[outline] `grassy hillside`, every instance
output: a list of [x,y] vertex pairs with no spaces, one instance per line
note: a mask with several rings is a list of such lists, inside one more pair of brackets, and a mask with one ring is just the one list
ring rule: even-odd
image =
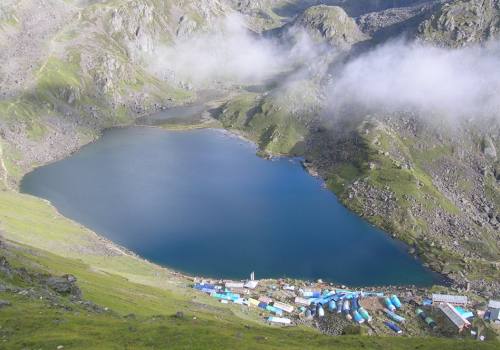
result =
[[305,128],[296,120],[288,116],[287,111],[267,101],[256,94],[248,93],[237,97],[227,104],[224,109],[224,113],[220,117],[221,122],[225,128],[229,129],[242,131],[249,138],[257,142],[261,150],[276,154],[299,154],[304,138]]
[[257,143],[261,151],[273,154],[303,155],[306,147],[306,140],[309,134],[309,127],[320,108],[320,103],[318,99],[318,84],[315,80],[301,79],[296,79],[276,88],[269,93],[264,94],[252,92],[246,92],[239,94],[223,105],[214,113],[217,119],[221,121],[223,127],[235,131],[242,132],[248,138]]
[[[493,349],[497,343],[482,343],[432,338],[374,337],[357,336],[327,337],[312,329],[299,327],[283,328],[264,326],[256,313],[235,305],[224,306],[188,288],[189,280],[173,272],[129,255],[77,224],[61,216],[46,201],[12,192],[2,191],[0,195],[0,219],[2,234],[1,256],[5,257],[10,267],[6,269],[4,263],[0,269],[0,299],[11,304],[0,309],[0,346],[7,349],[28,348],[55,348],[60,345],[72,349],[142,349],[165,348],[214,349],[219,348],[264,349],[295,348],[356,349],[366,347],[374,349]],[[68,274],[75,275],[84,300],[52,292],[42,281],[47,277]],[[183,312],[182,317],[176,317],[177,312]]]
[[[500,277],[497,263],[500,258],[500,248],[494,223],[490,224],[479,203],[487,198],[488,184],[493,187],[489,193],[498,193],[498,186],[495,182],[491,165],[478,149],[478,137],[470,130],[454,130],[460,137],[452,136],[438,126],[418,122],[414,124],[398,117],[394,118],[383,118],[377,117],[363,122],[341,135],[334,136],[326,130],[312,139],[309,156],[320,169],[329,186],[347,207],[362,215],[368,220],[391,233],[394,237],[404,241],[434,269],[448,275],[461,284],[465,285],[465,276],[473,283],[481,284],[485,280],[493,284],[497,283]],[[486,169],[483,175],[475,169],[478,163]],[[495,288],[482,290],[495,295]],[[325,148],[333,151],[329,153],[322,152]],[[400,126],[406,123],[406,128]]]

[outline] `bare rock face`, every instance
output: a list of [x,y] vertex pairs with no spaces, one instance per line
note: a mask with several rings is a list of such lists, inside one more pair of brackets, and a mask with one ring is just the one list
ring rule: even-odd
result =
[[491,138],[489,137],[485,137],[483,141],[483,152],[487,158],[488,158],[494,161],[497,159],[497,153],[496,148]]
[[154,48],[154,44],[159,36],[158,31],[154,23],[154,14],[156,10],[153,4],[146,1],[135,1],[126,6],[122,6],[116,9],[111,13],[110,30],[115,37],[123,36],[129,47],[129,54],[133,54],[135,49],[139,52],[152,52]]
[[186,15],[185,15],[180,18],[176,34],[179,39],[184,39],[189,37],[195,31],[197,27],[197,23]]
[[366,13],[356,18],[357,23],[362,32],[371,36],[381,31],[385,30],[392,35],[399,35],[403,32],[408,32],[413,33],[416,28],[423,18],[428,18],[427,14],[433,11],[440,1],[436,0],[437,1],[418,2],[409,6],[389,8],[381,11]]
[[228,2],[238,11],[245,14],[251,14],[261,10],[267,6],[273,6],[280,3],[280,0],[229,0]]
[[46,281],[47,286],[56,292],[63,295],[71,295],[77,297],[81,297],[81,291],[76,284],[77,279],[72,275],[65,275],[61,277],[50,276]]
[[326,42],[335,47],[342,49],[348,49],[354,44],[366,40],[367,38],[358,27],[354,19],[348,16],[346,12],[341,7],[333,6],[320,5],[311,7],[306,10],[299,16],[295,20],[291,29],[292,32],[298,32],[303,29],[310,35],[312,39],[318,42]]
[[418,36],[421,40],[429,42],[439,46],[448,47],[460,47],[475,43],[481,43],[500,36],[500,0],[456,0],[449,3],[445,3],[435,14],[421,24],[418,31]]

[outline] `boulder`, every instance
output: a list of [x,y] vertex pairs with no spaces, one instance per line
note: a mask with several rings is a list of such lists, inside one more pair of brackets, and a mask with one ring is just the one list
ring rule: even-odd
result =
[[71,295],[77,297],[81,297],[82,294],[80,289],[76,284],[77,280],[75,276],[71,275],[66,275],[59,277],[55,277],[55,276],[47,278],[46,283],[48,287],[56,292],[56,293],[64,295]]
[[4,307],[12,305],[11,304],[11,302],[9,301],[4,300],[0,300],[0,309]]

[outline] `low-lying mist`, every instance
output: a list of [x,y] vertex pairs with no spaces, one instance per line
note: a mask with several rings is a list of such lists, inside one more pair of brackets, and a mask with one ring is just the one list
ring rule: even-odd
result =
[[[335,71],[324,88],[329,115],[340,113],[352,108],[363,113],[413,111],[420,115],[452,119],[485,117],[500,119],[500,43],[492,43],[486,46],[476,46],[458,49],[437,48],[428,44],[398,40],[381,45],[358,55],[344,63],[335,60],[336,49],[312,42],[306,32],[294,32],[292,41],[286,43],[282,40],[260,36],[250,31],[241,16],[233,15],[221,20],[216,30],[196,34],[169,47],[160,47],[151,58],[149,66],[157,74],[172,80],[189,84],[195,88],[214,88],[220,84],[227,86],[256,84],[286,71],[289,80],[308,80],[319,75],[326,77],[328,71],[323,68],[335,61]],[[274,92],[285,93],[286,88]],[[282,85],[288,82],[282,79]]]
[[282,55],[277,45],[269,40],[264,40],[251,34],[246,28],[241,18],[235,15],[227,17],[219,23],[218,29],[210,32],[195,35],[170,47],[162,47],[156,51],[151,60],[151,68],[156,72],[162,74],[171,74],[176,80],[183,81],[195,86],[217,82],[240,84],[251,83],[267,77],[277,72],[283,64]]
[[306,32],[295,32],[293,44],[285,43],[277,38],[264,37],[250,31],[241,16],[235,14],[222,19],[210,32],[198,33],[187,39],[178,42],[172,46],[164,46],[157,49],[149,59],[148,67],[156,74],[168,79],[186,83],[196,88],[208,87],[216,83],[221,83],[225,85],[248,85],[257,83],[274,77],[280,73],[291,70],[293,66],[306,62],[313,62],[324,49],[321,45],[312,42]]
[[348,62],[333,79],[329,92],[329,103],[334,111],[346,110],[342,107],[353,107],[369,111],[414,111],[423,116],[430,115],[453,119],[458,117],[473,118],[477,117],[500,118],[500,46],[497,42],[486,46],[480,46],[458,49],[446,49],[433,47],[422,43],[411,43],[403,41],[395,41],[374,49]]

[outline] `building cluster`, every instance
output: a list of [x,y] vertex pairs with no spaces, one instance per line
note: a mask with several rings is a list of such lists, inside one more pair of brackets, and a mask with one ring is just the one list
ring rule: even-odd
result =
[[[349,290],[344,287],[335,287],[320,280],[316,283],[298,282],[294,285],[281,280],[254,280],[253,276],[249,281],[216,281],[195,279],[193,287],[225,304],[236,304],[256,310],[267,323],[289,326],[315,320],[323,322],[338,322],[339,316],[357,325],[365,324],[371,329],[382,329],[399,334],[406,332],[408,322],[418,322],[432,334],[441,335],[447,329],[465,335],[467,329],[477,340],[484,340],[484,335],[473,326],[475,318],[481,318],[492,323],[500,324],[500,301],[491,300],[486,310],[472,310],[468,296],[443,294],[433,294],[429,297],[412,293],[400,296],[386,291]],[[319,324],[315,321],[309,324]]]

